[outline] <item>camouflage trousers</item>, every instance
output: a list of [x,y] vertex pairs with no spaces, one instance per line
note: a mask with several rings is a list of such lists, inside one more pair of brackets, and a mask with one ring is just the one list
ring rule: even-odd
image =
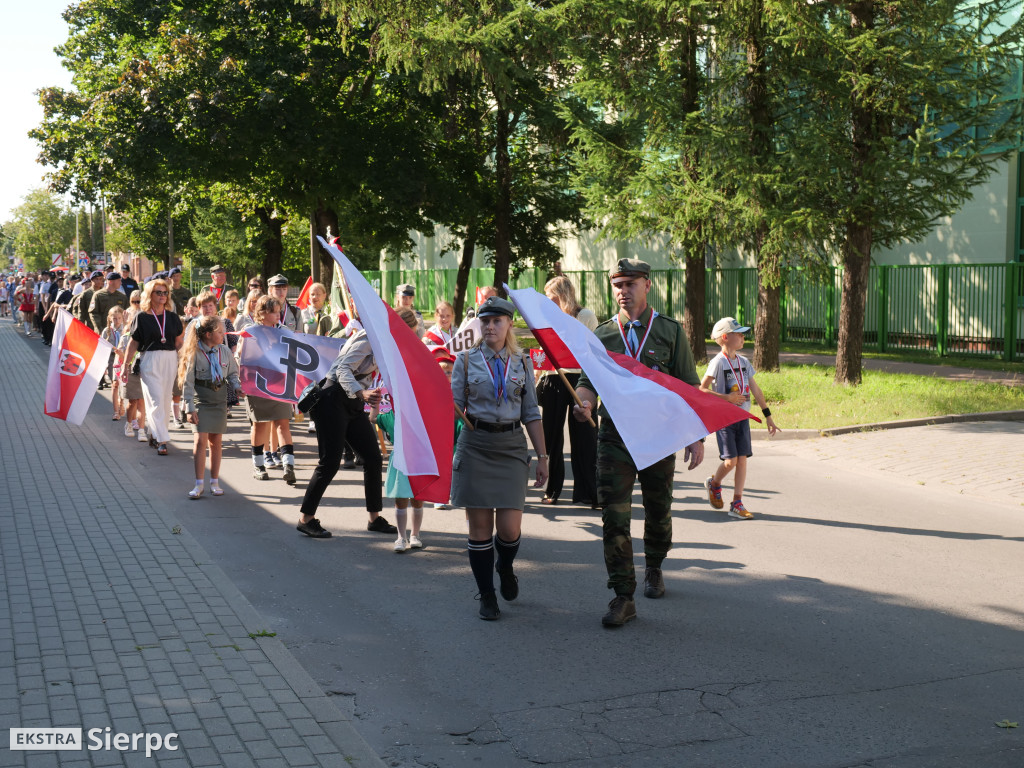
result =
[[672,545],[672,525],[671,510],[675,464],[674,454],[639,472],[622,442],[599,440],[597,458],[598,501],[603,507],[603,535],[605,564],[609,575],[608,587],[621,595],[632,595],[636,588],[633,547],[630,530],[631,518],[631,501],[635,480],[639,478],[645,515],[644,536],[644,550],[647,566],[660,567]]

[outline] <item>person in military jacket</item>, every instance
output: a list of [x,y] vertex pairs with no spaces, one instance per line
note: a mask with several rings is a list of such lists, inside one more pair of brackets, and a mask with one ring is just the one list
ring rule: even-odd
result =
[[72,301],[71,312],[75,317],[98,333],[102,332],[102,326],[99,328],[95,328],[90,314],[91,303],[93,297],[96,292],[102,289],[104,282],[104,276],[101,271],[97,270],[91,273],[90,282],[82,292]]
[[[665,590],[661,566],[672,545],[671,511],[675,454],[639,471],[602,403],[598,412],[600,416],[597,459],[598,502],[603,508],[603,532],[605,564],[609,575],[608,587],[616,592],[602,621],[605,626],[618,627],[637,617],[633,596],[636,586],[632,540],[630,535],[631,499],[635,480],[640,479],[645,516],[644,547],[646,562],[644,596],[655,599],[663,597]],[[610,271],[612,292],[619,308],[617,315],[598,326],[595,333],[607,350],[628,355],[652,369],[670,375],[696,387],[700,385],[693,356],[681,324],[673,319],[660,315],[646,302],[650,288],[650,265],[638,260],[622,259]],[[590,417],[597,395],[585,371],[581,376],[576,391],[583,405],[574,407],[574,417],[583,422]],[[703,441],[698,441],[685,448],[684,459],[692,470],[703,460]],[[641,403],[636,418],[643,418]]]
[[183,313],[186,306],[189,300],[193,295],[189,289],[182,286],[182,271],[180,267],[175,267],[170,270],[169,275],[171,282],[171,297],[175,307],[179,314]]
[[101,333],[106,326],[110,308],[117,306],[126,310],[129,306],[129,298],[120,291],[121,276],[117,271],[112,271],[107,274],[105,288],[93,293],[88,309],[92,327],[97,333]]

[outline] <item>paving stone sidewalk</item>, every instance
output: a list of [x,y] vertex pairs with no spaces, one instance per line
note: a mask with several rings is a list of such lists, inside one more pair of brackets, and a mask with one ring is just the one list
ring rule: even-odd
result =
[[[97,411],[106,419],[109,406],[99,397],[81,428],[44,416],[42,402],[46,371],[35,348],[38,339],[25,340],[6,319],[0,323],[0,402],[4,414],[0,442],[4,463],[0,508],[0,766],[253,766],[383,766],[346,715],[330,700],[275,637],[259,636],[264,629],[259,615],[157,498],[147,497],[145,480],[95,426]],[[7,729],[17,727],[111,728],[112,733],[178,733],[178,750],[160,750],[147,759],[145,750],[10,751]]]

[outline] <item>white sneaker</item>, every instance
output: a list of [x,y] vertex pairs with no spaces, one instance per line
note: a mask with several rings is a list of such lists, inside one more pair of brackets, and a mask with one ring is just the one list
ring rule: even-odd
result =
[[412,534],[409,539],[409,547],[415,549],[423,549],[423,544],[419,537]]
[[148,442],[148,437],[146,433],[147,430],[144,428],[140,428],[138,431],[138,437],[137,435],[138,442]]
[[402,537],[399,537],[395,542],[393,548],[396,553],[402,553],[406,551],[408,547],[406,540]]
[[316,430],[315,423],[311,420],[308,425],[307,432],[309,434],[315,434]]
[[124,436],[129,438],[134,436],[134,431],[130,422],[126,422],[124,428]]

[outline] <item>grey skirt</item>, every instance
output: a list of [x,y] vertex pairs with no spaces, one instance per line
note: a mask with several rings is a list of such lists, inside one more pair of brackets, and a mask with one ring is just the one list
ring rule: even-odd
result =
[[284,419],[290,419],[293,414],[292,404],[250,395],[245,398],[247,416],[253,422],[266,422]]
[[491,433],[480,430],[463,429],[459,436],[453,461],[452,505],[467,508],[497,508],[524,509],[529,468],[526,437],[523,428],[504,433]]
[[222,434],[227,431],[227,395],[230,385],[226,383],[216,390],[198,383],[195,388],[196,394],[193,402],[198,418],[198,425],[190,425],[193,433],[201,433]]
[[142,390],[141,377],[129,372],[124,383],[125,385],[122,390],[122,398],[127,401],[132,400],[143,400],[143,395]]

